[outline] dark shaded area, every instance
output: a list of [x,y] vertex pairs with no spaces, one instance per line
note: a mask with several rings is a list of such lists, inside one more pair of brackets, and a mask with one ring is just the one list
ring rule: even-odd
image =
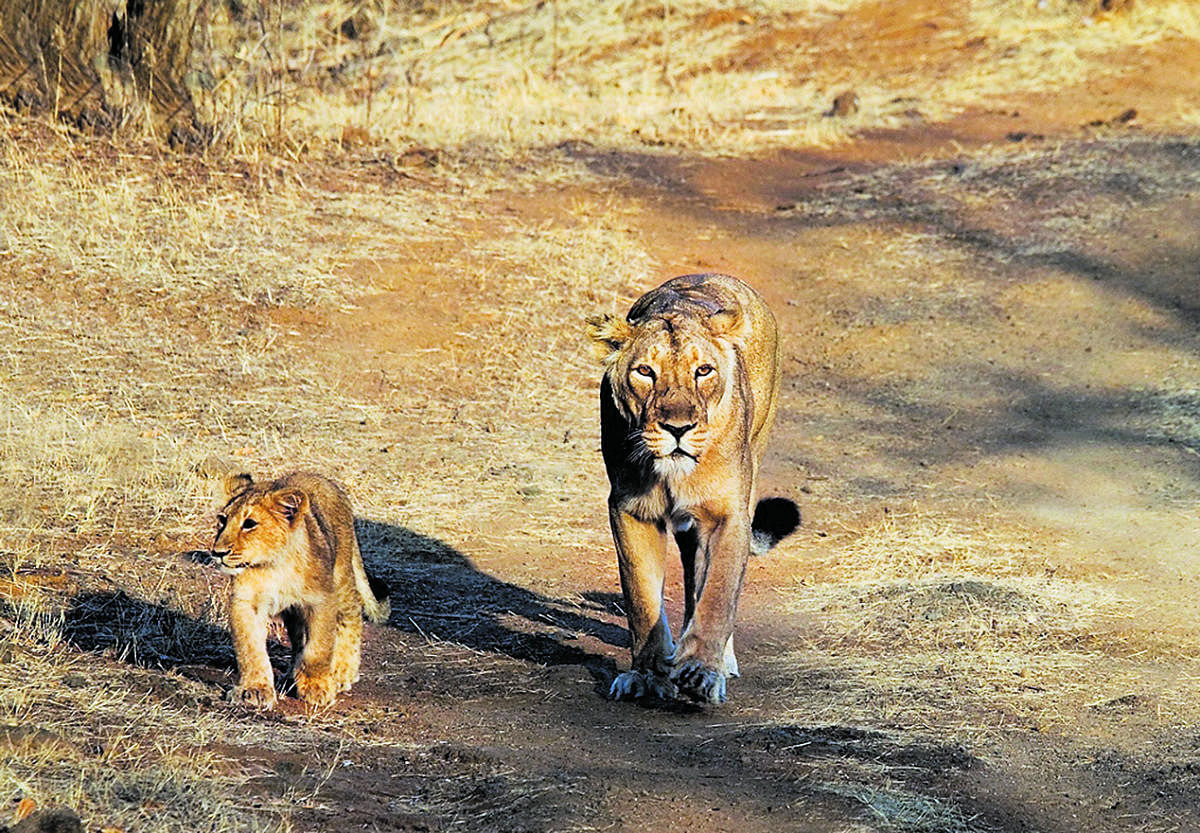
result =
[[841,758],[872,762],[895,767],[909,767],[932,770],[942,773],[952,770],[964,770],[978,765],[979,761],[959,744],[943,744],[921,740],[904,743],[882,732],[847,726],[832,725],[817,727],[776,726],[753,727],[740,731],[736,736],[738,742],[782,758]]
[[[764,160],[702,160],[609,152],[578,144],[562,146],[567,154],[633,191],[655,190],[681,213],[720,227],[731,237],[787,242],[800,229],[862,225],[925,230],[952,250],[965,251],[997,292],[976,285],[966,295],[931,288],[859,298],[860,307],[829,309],[828,333],[851,333],[861,328],[902,324],[936,335],[940,322],[971,322],[1002,335],[991,350],[937,356],[916,384],[907,379],[844,377],[833,367],[791,367],[784,385],[812,399],[829,389],[862,407],[780,412],[780,421],[805,435],[855,436],[880,455],[905,459],[918,480],[920,467],[1067,444],[1106,444],[1137,450],[1200,452],[1200,395],[1147,377],[1144,386],[1113,388],[1008,352],[1024,337],[1030,345],[1048,336],[1009,319],[996,300],[1003,288],[1039,279],[1048,270],[1104,287],[1114,299],[1129,298],[1163,312],[1163,327],[1129,320],[1129,335],[1196,355],[1200,347],[1200,139],[1132,137],[1087,138],[1021,154],[978,153],[945,159],[881,164],[849,161],[822,151],[786,151]],[[842,474],[854,493],[882,497],[905,494],[911,485],[874,474]],[[790,277],[800,299],[812,300],[811,269],[799,263]],[[792,455],[789,466],[821,471],[823,462]],[[1156,226],[1160,209],[1169,209],[1161,237]],[[1096,332],[1096,351],[1103,351],[1108,333]],[[777,446],[767,456],[787,456]]]
[[367,571],[385,580],[391,592],[391,625],[403,631],[541,665],[579,665],[589,670],[599,688],[606,690],[617,670],[611,659],[569,643],[590,637],[618,648],[629,645],[625,628],[597,617],[611,612],[605,604],[584,597],[585,606],[550,598],[480,572],[465,555],[443,543],[403,527],[357,518],[356,530]]
[[[184,672],[199,666],[219,671],[232,673],[236,671],[236,661],[228,631],[164,606],[139,600],[120,590],[113,592],[85,592],[72,598],[64,616],[63,637],[75,649],[92,653],[111,653],[121,661],[143,668]],[[286,668],[286,646],[271,644],[272,659],[278,671]]]

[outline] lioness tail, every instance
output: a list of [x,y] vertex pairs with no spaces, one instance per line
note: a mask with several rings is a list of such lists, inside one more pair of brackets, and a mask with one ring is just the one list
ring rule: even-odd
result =
[[785,537],[793,532],[801,524],[801,516],[798,506],[790,499],[779,497],[762,499],[757,504],[752,522],[751,555],[763,555]]

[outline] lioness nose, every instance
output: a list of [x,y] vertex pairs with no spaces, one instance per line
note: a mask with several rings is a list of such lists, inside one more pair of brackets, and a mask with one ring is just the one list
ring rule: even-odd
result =
[[660,421],[659,426],[676,438],[677,443],[689,431],[696,427],[696,423],[691,423],[683,425],[672,424]]

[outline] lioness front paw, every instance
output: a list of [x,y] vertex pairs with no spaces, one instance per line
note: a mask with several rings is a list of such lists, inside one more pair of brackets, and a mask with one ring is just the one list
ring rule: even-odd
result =
[[682,661],[673,668],[670,675],[672,681],[677,685],[680,692],[695,701],[716,704],[726,702],[726,678],[724,674],[696,659]]
[[323,707],[334,703],[338,690],[337,683],[328,675],[311,675],[301,670],[296,670],[293,676],[297,694],[306,704],[317,707]]
[[675,699],[676,693],[675,685],[668,679],[657,674],[635,670],[630,670],[617,676],[610,687],[608,698],[614,700],[635,700],[649,697],[665,700]]
[[271,709],[277,700],[273,685],[263,683],[259,684],[239,685],[230,690],[228,698],[231,702],[243,704],[256,709]]

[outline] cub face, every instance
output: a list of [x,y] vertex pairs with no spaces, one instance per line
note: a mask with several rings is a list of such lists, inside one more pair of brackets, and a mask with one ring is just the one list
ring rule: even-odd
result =
[[246,486],[233,494],[217,517],[218,527],[211,553],[213,560],[223,573],[237,575],[248,569],[271,567],[277,558],[286,552],[289,540],[297,522],[307,505],[307,497],[302,491],[292,488],[272,491],[249,483],[246,477]]

